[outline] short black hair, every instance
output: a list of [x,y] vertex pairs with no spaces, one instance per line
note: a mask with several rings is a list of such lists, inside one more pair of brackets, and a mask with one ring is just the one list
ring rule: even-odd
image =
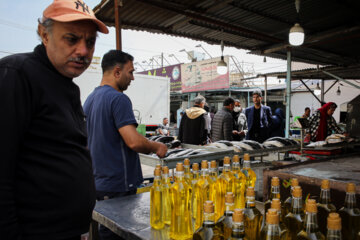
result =
[[256,91],[255,89],[252,95],[252,96],[256,94],[257,95],[260,97],[262,97],[262,91],[258,89],[256,89]]
[[125,64],[130,61],[134,61],[134,57],[127,53],[123,52],[120,50],[111,50],[107,52],[103,57],[101,65],[103,73],[104,73],[109,70],[114,68],[115,66],[120,65],[120,68],[122,68],[124,64]]
[[230,104],[234,104],[235,102],[233,98],[229,97],[225,99],[223,103],[223,106],[229,106]]
[[310,109],[311,108],[307,107],[306,106],[305,111],[310,110]]

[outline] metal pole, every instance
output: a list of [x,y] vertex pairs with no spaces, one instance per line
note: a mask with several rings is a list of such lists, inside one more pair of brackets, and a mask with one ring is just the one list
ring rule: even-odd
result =
[[122,50],[121,30],[120,7],[122,7],[122,0],[114,0],[115,19],[116,37],[116,49],[118,50]]
[[321,82],[321,103],[325,102],[324,101],[324,79],[322,79]]
[[267,105],[267,77],[265,74],[265,86],[264,99],[264,103],[266,107]]
[[248,106],[247,107],[251,106],[250,105],[250,95],[248,90]]
[[286,91],[286,122],[285,137],[287,138],[289,137],[290,125],[290,115],[291,97],[291,51],[289,47],[287,50],[287,69],[286,86],[287,86]]
[[163,59],[163,53],[161,53],[161,68],[163,68],[163,61],[164,57]]

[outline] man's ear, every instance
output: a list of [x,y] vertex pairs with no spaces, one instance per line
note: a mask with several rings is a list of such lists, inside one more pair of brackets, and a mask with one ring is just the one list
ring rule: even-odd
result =
[[49,41],[49,34],[46,30],[45,27],[40,24],[38,24],[38,32],[43,44],[44,44],[46,47]]
[[121,70],[119,66],[115,66],[113,69],[113,75],[115,78],[119,78],[121,74]]

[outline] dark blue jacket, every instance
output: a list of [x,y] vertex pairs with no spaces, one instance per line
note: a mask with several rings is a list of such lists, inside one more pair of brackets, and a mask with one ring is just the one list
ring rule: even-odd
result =
[[278,107],[275,111],[275,113],[272,117],[272,123],[273,123],[270,130],[270,137],[277,137],[275,136],[281,137],[285,137],[285,116],[283,110],[279,108]]
[[[272,124],[272,117],[271,108],[267,106],[261,105],[260,112],[260,123],[261,133],[263,134],[263,138],[266,139],[269,137],[269,130]],[[252,130],[253,126],[253,122],[254,112],[255,107],[253,106],[252,106],[245,109],[245,113],[247,120],[248,127],[248,131],[246,135],[246,139],[249,140],[249,135]]]

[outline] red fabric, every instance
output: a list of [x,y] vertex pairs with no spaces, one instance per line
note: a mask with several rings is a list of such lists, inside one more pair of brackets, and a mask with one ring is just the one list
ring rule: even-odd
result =
[[327,119],[328,115],[327,112],[333,103],[334,102],[328,102],[320,108],[318,109],[320,112],[320,123],[318,129],[318,133],[316,139],[316,141],[324,141],[327,136]]

